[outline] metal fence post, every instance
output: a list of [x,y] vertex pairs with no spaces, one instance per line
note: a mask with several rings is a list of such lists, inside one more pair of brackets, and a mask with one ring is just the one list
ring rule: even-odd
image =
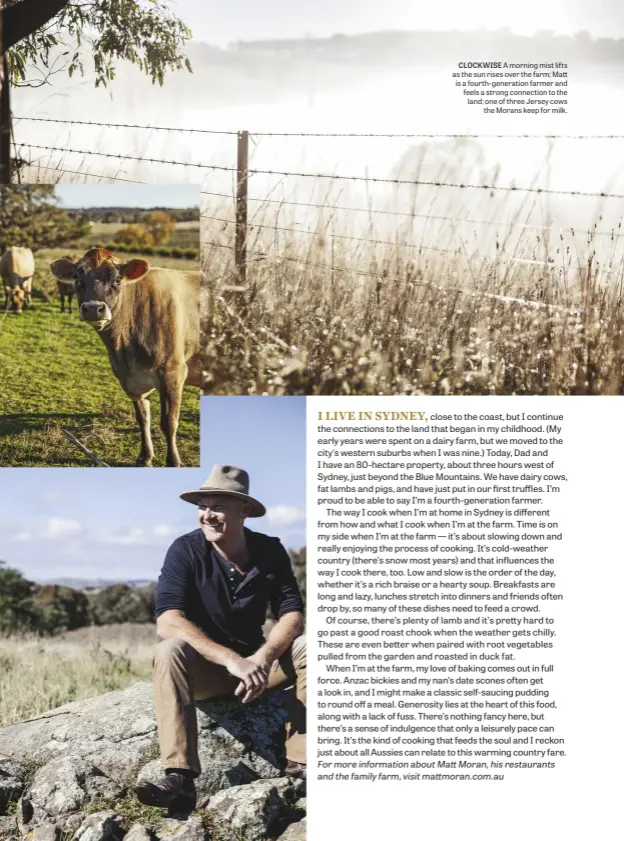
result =
[[236,202],[235,251],[235,262],[239,283],[245,287],[247,280],[247,248],[248,198],[248,147],[249,135],[248,131],[239,131],[237,142],[237,179]]

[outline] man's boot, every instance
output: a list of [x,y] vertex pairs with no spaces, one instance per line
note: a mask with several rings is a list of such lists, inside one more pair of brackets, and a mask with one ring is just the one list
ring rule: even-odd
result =
[[171,772],[156,784],[146,781],[139,783],[135,789],[136,796],[142,804],[155,807],[167,808],[169,818],[181,814],[188,815],[193,811],[196,805],[196,792],[193,777],[179,772]]

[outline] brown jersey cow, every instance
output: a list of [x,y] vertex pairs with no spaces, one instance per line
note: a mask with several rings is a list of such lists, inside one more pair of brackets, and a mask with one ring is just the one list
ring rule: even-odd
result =
[[124,264],[103,248],[91,248],[76,263],[64,257],[51,265],[52,274],[60,278],[73,277],[80,318],[96,330],[107,349],[114,374],[133,403],[141,435],[141,447],[137,466],[151,466],[153,454],[150,426],[150,405],[148,396],[155,388],[160,392],[161,428],[167,440],[167,466],[181,466],[176,443],[176,436],[183,388],[185,384],[200,386],[199,345],[199,271],[181,271],[151,267],[144,259],[132,259]]
[[[73,267],[71,275],[64,277],[56,276],[57,288],[60,300],[60,312],[65,313],[65,301],[67,298],[68,306],[68,310],[71,315],[72,311],[72,302],[75,295],[75,283],[73,275]],[[79,255],[72,254],[71,256],[67,255],[65,259],[69,261],[68,265],[72,266],[79,260]]]

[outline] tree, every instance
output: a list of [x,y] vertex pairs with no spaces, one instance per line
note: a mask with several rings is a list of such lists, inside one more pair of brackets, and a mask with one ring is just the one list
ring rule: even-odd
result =
[[135,590],[144,603],[148,612],[151,621],[155,620],[154,619],[156,605],[157,587],[157,582],[148,582],[136,586]]
[[155,245],[162,245],[166,243],[174,233],[176,228],[176,224],[173,218],[165,211],[152,211],[149,215],[144,225],[150,233]]
[[[4,50],[9,49],[9,70],[14,85],[39,86],[45,84],[53,73],[65,70],[72,76],[75,72],[84,73],[86,54],[92,59],[96,86],[106,85],[115,78],[115,61],[126,60],[137,66],[155,82],[162,86],[166,72],[185,68],[191,72],[190,63],[183,53],[183,46],[192,35],[187,26],[169,10],[169,0],[4,0]],[[34,70],[38,75],[28,79],[29,70]]]
[[36,630],[38,623],[39,613],[32,597],[36,585],[22,577],[19,571],[4,565],[4,562],[0,561],[0,611],[0,633],[6,634]]
[[40,614],[38,622],[40,631],[44,633],[52,633],[58,630],[71,630],[85,626],[90,623],[88,597],[81,591],[64,586],[47,584],[39,586],[33,594],[33,600],[38,609]]
[[128,246],[139,248],[153,245],[154,241],[150,231],[138,224],[132,224],[121,229],[116,233],[114,238],[116,242]]
[[93,624],[102,625],[130,622],[151,622],[153,618],[149,611],[148,607],[141,595],[128,585],[120,583],[106,587],[90,595],[90,613]]
[[0,190],[0,250],[13,246],[28,246],[34,251],[43,248],[55,247],[85,236],[91,230],[88,220],[72,218],[67,212],[56,206],[55,186],[50,185],[3,186]]
[[23,578],[19,571],[6,566],[3,561],[0,561],[0,633],[35,633],[40,635],[51,634],[60,630],[72,630],[90,624],[89,605],[88,597],[82,592],[68,587],[56,585],[39,585]]

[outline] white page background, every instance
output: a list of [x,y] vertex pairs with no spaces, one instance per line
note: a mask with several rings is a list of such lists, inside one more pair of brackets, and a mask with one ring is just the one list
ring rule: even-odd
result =
[[[362,841],[385,838],[501,841],[621,837],[620,808],[623,776],[622,679],[622,600],[624,577],[621,546],[624,517],[620,479],[623,471],[624,403],[620,398],[416,397],[308,398],[308,632],[310,684],[308,713],[310,765],[308,835],[310,841],[326,838],[352,838]],[[564,535],[556,566],[558,589],[564,596],[563,602],[546,606],[545,613],[554,617],[557,634],[554,653],[535,655],[535,661],[555,662],[555,673],[547,682],[558,705],[556,736],[566,737],[566,755],[554,770],[504,770],[504,781],[438,781],[364,782],[315,780],[316,700],[316,631],[322,626],[316,600],[315,537],[318,513],[315,509],[316,479],[316,418],[319,411],[357,411],[362,410],[424,410],[429,415],[435,412],[519,412],[564,414],[564,445],[551,449],[557,472],[566,472],[569,482],[560,495],[547,497]]]

